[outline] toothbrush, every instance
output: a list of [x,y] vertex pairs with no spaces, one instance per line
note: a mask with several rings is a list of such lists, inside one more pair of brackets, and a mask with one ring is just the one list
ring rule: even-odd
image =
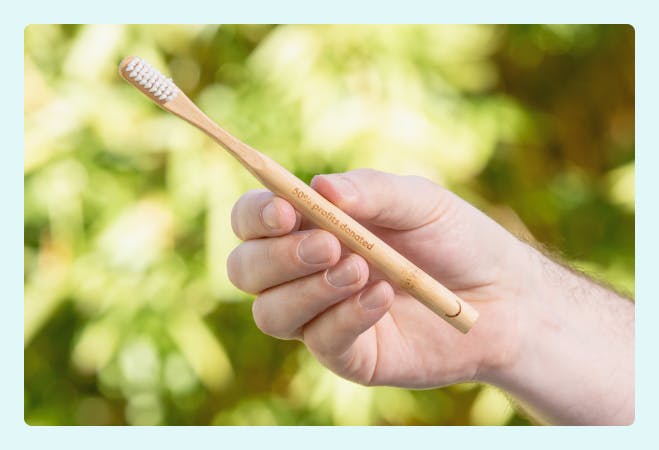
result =
[[467,333],[478,318],[478,313],[475,309],[418,267],[287,170],[270,158],[237,139],[213,121],[204,113],[168,78],[142,59],[130,55],[119,64],[119,74],[162,108],[178,116],[203,131],[228,151],[268,189],[289,202],[302,214],[317,226],[335,235],[344,245],[363,257],[393,282],[461,332]]

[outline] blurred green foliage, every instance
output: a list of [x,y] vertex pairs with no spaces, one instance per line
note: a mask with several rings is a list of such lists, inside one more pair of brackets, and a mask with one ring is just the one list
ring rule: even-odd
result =
[[165,72],[207,112],[243,140],[266,152],[307,181],[315,174],[367,167],[403,174],[423,175],[450,187],[515,232],[560,250],[567,260],[625,292],[634,293],[634,31],[627,26],[79,26],[32,25],[25,32],[25,420],[32,424],[527,424],[498,389],[471,384],[426,391],[362,387],[337,378],[313,360],[300,343],[279,341],[260,334],[251,320],[250,298],[229,285],[224,261],[237,242],[230,229],[230,206],[244,191],[258,186],[245,171],[194,128],[163,112],[118,78],[116,67],[123,56],[137,53]]

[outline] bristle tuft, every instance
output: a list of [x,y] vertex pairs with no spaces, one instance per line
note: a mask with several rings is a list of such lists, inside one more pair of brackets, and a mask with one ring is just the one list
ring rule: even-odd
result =
[[179,91],[171,78],[167,78],[150,64],[138,57],[133,57],[127,65],[123,69],[123,76],[134,85],[159,103],[165,103],[173,100],[177,95]]

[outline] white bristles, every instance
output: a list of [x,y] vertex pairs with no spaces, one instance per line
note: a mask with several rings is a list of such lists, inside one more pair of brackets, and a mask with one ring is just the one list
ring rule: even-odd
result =
[[127,78],[132,80],[131,82],[143,91],[155,99],[161,102],[168,102],[174,99],[177,95],[179,90],[174,83],[171,78],[167,78],[156,69],[145,61],[137,57],[133,57],[123,70]]

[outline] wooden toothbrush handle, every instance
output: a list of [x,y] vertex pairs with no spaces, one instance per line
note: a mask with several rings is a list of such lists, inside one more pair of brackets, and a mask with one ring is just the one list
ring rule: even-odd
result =
[[287,200],[303,215],[317,226],[330,232],[353,251],[363,257],[380,271],[390,280],[409,293],[438,315],[463,333],[468,332],[478,318],[478,313],[475,309],[391,247],[359,223],[273,160],[262,154],[257,152],[261,160],[252,172],[262,183],[267,188],[277,195]]
[[346,246],[363,257],[392,281],[456,328],[464,333],[468,332],[478,318],[478,313],[475,309],[395,250],[272,159],[252,148],[229,133],[209,118],[181,92],[173,100],[159,105],[165,109],[177,115],[203,131],[222,146],[237,159],[267,188],[277,195],[287,200],[303,215],[317,226],[328,231],[334,235]]

